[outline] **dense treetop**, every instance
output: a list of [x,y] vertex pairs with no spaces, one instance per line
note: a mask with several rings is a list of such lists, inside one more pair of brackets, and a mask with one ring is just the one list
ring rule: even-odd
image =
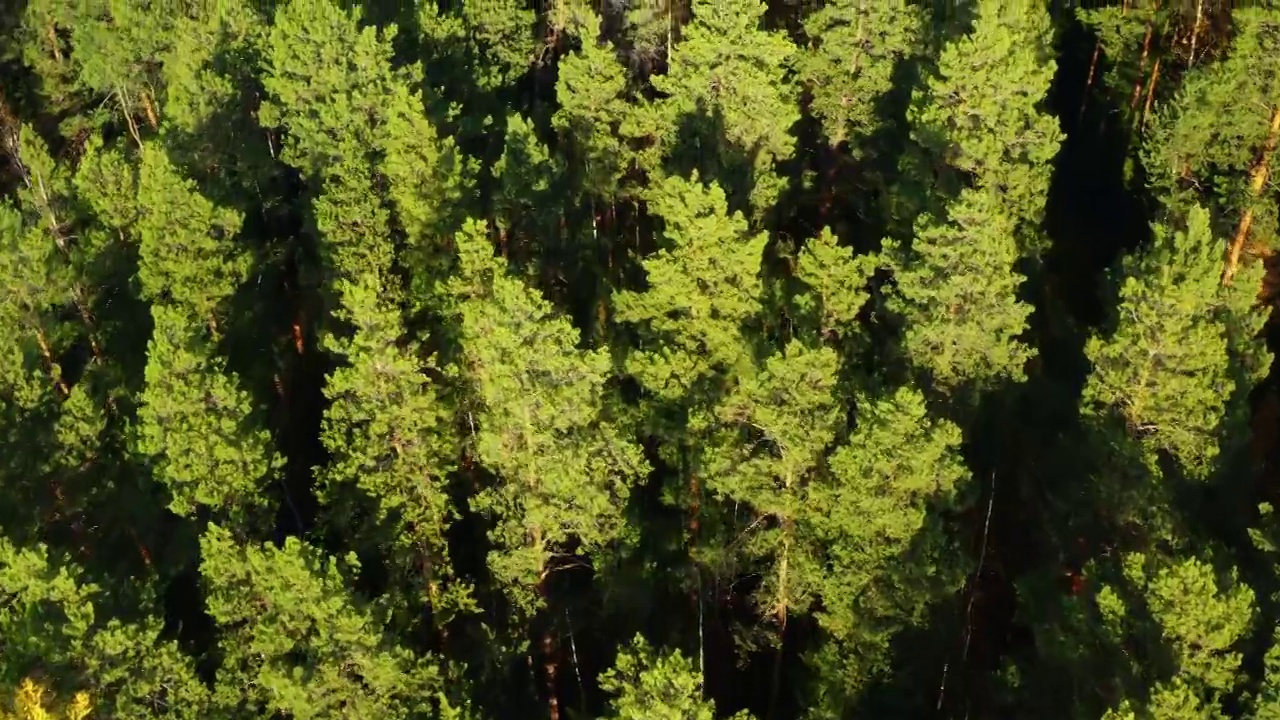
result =
[[914,717],[1181,720],[1280,718],[1280,397],[1272,367],[1273,254],[1280,245],[1280,4],[1139,0],[1077,8],[1038,0],[898,3],[869,0],[468,0],[401,2],[370,0],[0,0],[0,720],[124,718],[810,720]]

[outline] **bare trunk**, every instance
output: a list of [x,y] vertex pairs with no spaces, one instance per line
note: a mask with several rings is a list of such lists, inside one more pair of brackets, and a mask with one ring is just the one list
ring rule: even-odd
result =
[[544,659],[544,669],[546,686],[549,720],[560,720],[560,712],[556,689],[556,679],[558,668],[554,652],[555,650],[553,634],[549,627],[544,632],[542,639],[542,651]]
[[56,31],[56,24],[50,24],[47,31],[47,36],[51,44],[51,48],[53,52],[56,61],[60,64],[63,62],[63,55],[62,55]]
[[[1280,135],[1280,105],[1273,108],[1268,134],[1258,159],[1251,171],[1249,184],[1250,200],[1255,200],[1261,193],[1270,173],[1270,166]],[[1253,209],[1250,207],[1245,210],[1231,244],[1222,280],[1223,285],[1230,285],[1238,266],[1240,257],[1253,221]]]
[[1190,52],[1188,60],[1188,68],[1194,65],[1199,30],[1202,22],[1203,8],[1203,0],[1197,0],[1195,18],[1190,39]]
[[117,91],[116,96],[131,135],[138,147],[141,148],[143,144],[128,103],[122,91]]
[[1138,67],[1138,77],[1133,88],[1129,105],[1131,112],[1136,111],[1138,102],[1141,95],[1141,91],[1144,85],[1146,70],[1154,28],[1151,20],[1148,20]]
[[[42,330],[37,328],[35,332],[38,344],[42,357],[46,364],[48,372],[52,375],[53,369],[56,365],[50,347]],[[55,386],[63,397],[69,395],[69,389],[66,384],[64,379],[59,375],[54,378]]]
[[[547,615],[547,624],[543,631],[540,646],[543,662],[544,680],[547,696],[548,720],[560,720],[560,711],[556,687],[558,671],[558,664],[555,652],[555,640],[553,627],[548,610]],[[547,577],[550,571],[544,556],[539,572],[536,590],[544,605],[549,608]],[[530,534],[533,545],[542,553],[544,544],[540,529],[534,528]]]
[[1145,102],[1142,112],[1138,119],[1136,127],[1140,133],[1144,127],[1145,119],[1150,113],[1153,101],[1155,89],[1159,76],[1161,64],[1161,58],[1157,58],[1153,66],[1151,77],[1148,84]]
[[150,94],[146,91],[142,91],[142,101],[145,113],[149,124],[153,130],[158,129],[158,118]]
[[778,590],[779,598],[775,608],[775,616],[779,629],[779,638],[775,658],[769,704],[769,718],[776,718],[778,714],[778,698],[780,693],[789,602],[787,595],[789,549],[790,545],[790,521],[784,521],[784,529],[785,537],[778,572]]
[[1077,124],[1081,122],[1086,110],[1091,90],[1095,80],[1098,63],[1103,46],[1100,39],[1095,42],[1095,47],[1093,51],[1081,101],[1078,112],[1077,119]]

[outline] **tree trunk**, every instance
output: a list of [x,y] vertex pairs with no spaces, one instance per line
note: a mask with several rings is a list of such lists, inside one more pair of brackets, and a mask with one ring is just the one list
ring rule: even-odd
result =
[[145,113],[149,124],[153,130],[158,130],[158,118],[150,94],[145,89],[142,93],[142,100]]
[[48,26],[47,36],[51,44],[51,48],[57,63],[62,64],[63,60],[63,56],[60,48],[56,31],[56,24],[52,23]]
[[1190,39],[1190,48],[1188,60],[1188,68],[1194,65],[1199,30],[1202,22],[1203,8],[1203,0],[1197,0],[1195,18]]
[[560,712],[556,688],[556,682],[558,667],[554,652],[555,650],[554,636],[549,624],[543,634],[541,643],[543,656],[549,720],[560,720]]
[[[1280,105],[1273,108],[1269,130],[1258,160],[1251,171],[1249,184],[1250,200],[1255,200],[1261,193],[1270,173],[1270,164],[1277,146],[1277,141],[1280,137]],[[1237,269],[1240,257],[1253,220],[1253,209],[1250,207],[1245,210],[1231,244],[1222,280],[1223,285],[1230,285]]]
[[779,627],[779,638],[775,658],[769,704],[769,718],[778,718],[778,698],[780,693],[789,602],[787,595],[788,570],[791,524],[790,520],[783,520],[784,542],[778,570],[778,590],[779,598],[775,608],[775,617]]
[[1141,95],[1141,91],[1144,85],[1147,61],[1149,56],[1154,27],[1152,21],[1148,20],[1138,67],[1138,78],[1133,88],[1129,105],[1131,112],[1136,111],[1138,102]]
[[[540,650],[542,655],[548,714],[549,720],[560,720],[560,711],[556,688],[558,665],[555,653],[555,641],[553,624],[550,619],[547,579],[549,572],[544,555],[538,575],[537,592],[548,611],[543,613],[547,618],[547,624],[543,631],[540,643]],[[544,547],[541,530],[535,528],[530,535],[535,547],[541,552]]]
[[[35,331],[38,344],[42,357],[47,365],[47,369],[51,376],[53,375],[53,369],[56,364],[46,338],[42,330],[38,328]],[[63,397],[69,396],[69,389],[66,384],[64,379],[60,376],[53,377],[55,386]]]
[[1087,107],[1089,96],[1095,80],[1098,63],[1102,48],[1101,38],[1095,42],[1095,47],[1092,54],[1083,94],[1081,100],[1077,116],[1077,125],[1082,121]]
[[116,96],[131,135],[138,147],[142,148],[143,144],[128,103],[122,91],[117,91]]
[[1157,58],[1153,66],[1151,78],[1148,83],[1146,97],[1143,109],[1136,123],[1136,129],[1140,133],[1144,127],[1145,119],[1150,112],[1152,105],[1156,86],[1159,77],[1162,58]]

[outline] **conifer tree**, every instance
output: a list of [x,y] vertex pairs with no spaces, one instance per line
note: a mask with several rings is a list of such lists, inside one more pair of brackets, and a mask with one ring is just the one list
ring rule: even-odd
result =
[[174,512],[192,514],[198,504],[232,512],[251,508],[259,502],[256,493],[279,467],[266,432],[249,424],[251,401],[217,355],[218,316],[247,272],[246,258],[232,244],[242,221],[236,212],[217,207],[197,193],[192,183],[179,176],[162,151],[151,144],[143,149],[137,189],[139,259],[138,278],[144,298],[151,301],[153,332],[148,347],[146,386],[140,399],[137,450],[154,460],[159,478],[169,487]]
[[[39,0],[26,7],[24,22],[24,58],[46,84],[45,92],[55,105],[84,112],[90,103],[106,105],[107,113],[89,111],[91,124],[118,118],[124,120],[124,128],[137,144],[141,144],[142,122],[154,132],[159,123],[156,98],[161,85],[157,70],[172,38],[170,31],[177,13],[163,12],[161,3],[101,0],[67,3]],[[84,128],[86,118],[77,112],[70,117],[73,124],[65,129],[65,134],[72,135]]]
[[[672,50],[666,74],[651,77],[654,87],[666,96],[656,106],[636,115],[621,131],[626,135],[646,138],[654,144],[658,162],[667,160],[683,175],[694,169],[730,189],[735,211],[750,208],[752,218],[761,218],[771,211],[785,184],[774,167],[792,156],[795,145],[789,129],[799,118],[795,89],[785,77],[785,68],[795,48],[782,34],[759,29],[766,5],[755,0],[693,2],[693,20],[684,30],[682,39]],[[651,158],[646,169],[651,176],[664,174]]]
[[893,88],[894,75],[899,62],[918,51],[924,27],[922,10],[918,7],[870,2],[866,0],[841,0],[824,4],[804,19],[804,31],[809,44],[797,57],[795,63],[800,79],[812,94],[811,110],[821,120],[827,141],[834,147],[846,142],[856,155],[868,151],[860,143],[882,124],[876,104]]
[[[662,652],[654,650],[641,636],[637,637],[619,653],[614,665],[601,676],[601,688],[614,696],[609,713],[603,717],[615,720],[713,720],[716,716],[715,704],[703,699],[701,691],[701,677],[694,665],[678,651]],[[744,711],[733,716],[731,720],[749,720],[750,716]]]
[[113,616],[110,593],[84,578],[84,571],[42,547],[20,548],[0,538],[0,596],[7,599],[0,611],[0,631],[5,639],[5,651],[0,657],[0,684],[11,687],[37,669],[50,673],[67,691],[85,691],[94,698],[95,712],[101,716],[200,718],[209,711],[210,693],[195,674],[194,664],[171,639],[162,638],[162,622],[143,607],[130,609],[141,620],[128,623]]
[[913,137],[937,159],[947,164],[958,177],[944,179],[943,187],[973,186],[1000,197],[1006,214],[1014,223],[1019,254],[1037,256],[1043,247],[1038,231],[1049,186],[1051,165],[1063,136],[1055,118],[1040,109],[1057,67],[1051,54],[1052,23],[1043,3],[986,0],[978,3],[972,32],[946,45],[938,61],[937,74],[929,80],[926,90],[916,97],[910,113]]
[[[1142,0],[1118,6],[1080,7],[1075,13],[1080,22],[1094,33],[1096,41],[1087,79],[1086,96],[1081,103],[1089,103],[1095,93],[1100,99],[1109,100],[1123,123],[1131,127],[1149,105],[1143,90],[1157,79],[1151,76],[1152,68],[1159,69],[1161,36],[1168,28],[1173,15],[1178,11],[1177,5],[1156,0]],[[1084,104],[1078,113],[1083,116]]]
[[1016,219],[1008,211],[1004,199],[985,188],[964,190],[947,208],[944,217],[927,215],[917,220],[917,232],[905,253],[893,242],[886,248],[895,261],[895,287],[887,305],[902,317],[905,324],[905,347],[912,364],[923,371],[935,388],[949,394],[988,389],[1003,381],[1020,381],[1025,363],[1033,353],[1020,339],[1032,308],[1018,299],[1019,286],[1026,278],[1014,269],[1018,258]]
[[836,238],[829,228],[825,228],[818,236],[806,242],[796,261],[795,275],[808,289],[798,294],[797,302],[813,315],[814,329],[825,342],[840,337],[846,346],[861,337],[857,319],[870,298],[866,288],[881,260],[877,255],[855,255],[847,248],[839,246]]
[[1268,248],[1276,243],[1276,224],[1273,183],[1268,183],[1280,137],[1280,71],[1273,59],[1280,50],[1280,9],[1242,7],[1231,12],[1236,34],[1223,59],[1194,68],[1187,75],[1175,100],[1158,113],[1144,142],[1142,156],[1149,186],[1174,212],[1187,213],[1197,203],[1210,211],[1215,233],[1228,239],[1228,257],[1222,274],[1225,281],[1232,281],[1248,241],[1256,248]]
[[705,186],[696,175],[690,180],[672,177],[653,185],[646,197],[649,211],[663,220],[661,234],[666,246],[642,262],[649,280],[645,292],[623,291],[615,299],[618,322],[637,326],[641,338],[636,351],[627,361],[627,367],[647,389],[664,399],[698,401],[699,396],[712,397],[730,379],[750,368],[751,351],[743,329],[760,311],[762,284],[759,277],[763,250],[768,238],[765,233],[751,233],[741,213],[729,214],[724,192],[714,183]]
[[572,539],[587,553],[614,540],[621,523],[620,507],[632,483],[645,472],[640,452],[604,414],[602,391],[611,369],[606,350],[579,351],[577,333],[565,319],[556,316],[548,303],[507,272],[501,260],[494,257],[483,225],[472,220],[456,238],[460,272],[450,283],[456,304],[453,313],[459,328],[460,357],[457,372],[469,388],[463,410],[473,427],[472,452],[496,476],[497,484],[474,498],[475,507],[496,517],[490,566],[508,587],[514,601],[526,612],[537,608],[545,579]]
[[[1065,638],[1046,647],[1047,660],[1080,663],[1073,672],[1089,672],[1086,663],[1093,663],[1105,684],[1103,688],[1085,688],[1073,699],[1085,715],[1098,699],[1111,705],[1104,718],[1223,718],[1222,702],[1234,692],[1242,676],[1242,655],[1238,652],[1256,613],[1253,592],[1231,572],[1222,572],[1203,559],[1133,553],[1122,556],[1113,569],[1097,565],[1088,569],[1100,578],[1090,609],[1078,603],[1071,611],[1081,636]],[[1082,617],[1088,613],[1097,613],[1093,619]]]
[[[418,656],[383,637],[382,619],[351,595],[337,562],[292,537],[281,548],[238,543],[227,530],[211,524],[201,539],[201,574],[206,585],[208,613],[224,628],[220,643],[222,658],[216,690],[217,702],[252,714],[280,712],[296,718],[338,717],[351,718],[375,717],[402,718],[434,716],[436,706],[449,707],[439,671],[431,658]],[[348,573],[359,566],[353,554],[344,560]]]
[[919,621],[929,604],[958,588],[961,579],[952,542],[945,530],[942,513],[957,506],[968,473],[959,455],[960,429],[948,421],[930,418],[920,392],[904,387],[887,396],[859,396],[857,427],[827,459],[828,476],[814,486],[809,495],[809,536],[822,572],[814,573],[815,593],[823,599],[817,617],[825,638],[808,659],[817,677],[808,711],[815,718],[844,718],[853,701],[885,668],[890,642],[896,632]]
[[1108,338],[1092,337],[1084,350],[1094,367],[1083,395],[1085,406],[1100,414],[1115,413],[1152,456],[1159,452],[1168,453],[1190,478],[1205,478],[1213,469],[1221,438],[1221,424],[1232,400],[1235,380],[1230,357],[1230,327],[1237,325],[1257,328],[1251,290],[1218,286],[1221,263],[1220,244],[1214,241],[1207,212],[1194,206],[1188,214],[1186,230],[1157,225],[1155,244],[1143,254],[1123,260],[1119,302],[1114,333]]
[[647,192],[648,210],[662,219],[662,249],[642,261],[649,285],[643,292],[623,291],[614,295],[615,319],[624,326],[634,328],[635,339],[624,360],[626,370],[645,389],[647,397],[641,410],[646,431],[657,440],[661,459],[673,471],[665,496],[684,510],[690,543],[703,562],[717,562],[702,551],[714,553],[715,543],[702,543],[698,537],[700,525],[717,517],[710,507],[703,511],[702,444],[716,426],[715,407],[740,379],[754,373],[754,350],[747,329],[762,313],[761,259],[768,235],[750,232],[742,213],[729,214],[724,193],[717,184],[703,185],[696,175],[690,181],[673,176],[662,181]]
[[806,532],[813,503],[809,497],[824,451],[833,442],[843,414],[834,393],[838,366],[837,353],[826,347],[812,349],[795,340],[781,353],[770,357],[756,374],[743,380],[715,409],[717,425],[705,446],[701,463],[708,491],[724,500],[747,507],[756,518],[736,541],[750,566],[763,568],[762,587],[756,592],[762,613],[774,616],[779,631],[785,631],[788,615],[793,608],[803,612],[814,599],[813,588],[821,574],[821,563],[797,536]]
[[[438,612],[445,601],[442,581],[451,575],[442,537],[453,513],[443,486],[455,452],[450,410],[424,376],[420,341],[405,342],[401,280],[393,272],[396,253],[390,212],[378,191],[379,153],[385,153],[390,199],[409,238],[420,246],[410,256],[420,274],[419,289],[429,291],[442,277],[431,270],[432,241],[448,229],[466,178],[448,175],[454,146],[439,142],[429,124],[415,118],[418,95],[409,86],[410,73],[392,70],[391,32],[357,27],[357,14],[345,12],[327,0],[297,0],[280,9],[270,38],[272,74],[263,82],[281,104],[277,116],[293,133],[285,157],[322,190],[311,206],[335,321],[324,335],[324,347],[343,361],[329,376],[324,393],[331,403],[322,422],[321,438],[333,461],[320,471],[322,497],[347,511],[333,514],[344,525],[356,524],[362,502],[374,502],[378,521],[391,519],[391,538],[411,558],[426,558],[426,594]],[[318,52],[347,67],[317,67],[307,59]],[[351,487],[359,488],[362,498],[347,496]],[[412,139],[405,135],[415,130],[424,134]]]
[[601,21],[593,16],[594,22],[584,25],[580,50],[560,60],[558,67],[556,96],[559,107],[552,119],[552,124],[565,149],[560,152],[572,159],[582,174],[582,187],[589,192],[609,201],[619,194],[621,181],[629,166],[628,151],[618,135],[618,130],[628,112],[625,68],[617,61],[612,44],[597,42],[596,34]]
[[[512,604],[516,621],[529,621],[547,608],[549,574],[565,568],[575,555],[588,556],[618,540],[623,524],[622,511],[631,486],[644,476],[647,467],[639,447],[626,437],[604,408],[604,387],[612,371],[607,349],[578,350],[579,333],[543,299],[506,271],[503,260],[495,258],[483,224],[472,220],[456,238],[459,268],[450,285],[455,301],[452,314],[458,329],[459,355],[456,372],[465,388],[462,408],[471,432],[469,452],[496,478],[473,498],[471,507],[492,519],[488,565]],[[553,633],[544,626],[541,641],[549,713],[553,720],[559,717]]]

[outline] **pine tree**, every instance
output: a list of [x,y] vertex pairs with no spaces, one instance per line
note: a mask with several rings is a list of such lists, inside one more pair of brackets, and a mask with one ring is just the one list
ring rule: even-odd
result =
[[1143,144],[1142,157],[1150,189],[1177,213],[1188,213],[1197,202],[1210,211],[1215,233],[1230,238],[1228,259],[1222,274],[1228,283],[1234,276],[1247,242],[1252,237],[1252,247],[1267,248],[1275,244],[1277,234],[1274,204],[1266,201],[1275,196],[1268,183],[1280,137],[1280,71],[1273,60],[1280,49],[1280,9],[1240,8],[1231,13],[1237,32],[1224,59],[1198,67],[1188,73],[1175,100],[1159,112]]
[[[373,611],[351,595],[338,562],[292,537],[281,548],[240,543],[218,525],[210,525],[201,540],[201,574],[207,589],[207,610],[223,629],[219,644],[222,656],[216,692],[218,703],[252,714],[286,712],[290,717],[399,718],[433,716],[436,706],[447,705],[439,672],[432,658],[416,655],[385,638],[381,621]],[[347,573],[359,569],[354,553],[342,563]]]
[[641,338],[636,351],[627,359],[627,369],[650,391],[667,400],[697,400],[699,395],[714,397],[717,387],[750,368],[751,351],[743,329],[761,310],[761,257],[768,238],[764,233],[751,233],[741,213],[729,214],[724,192],[715,184],[704,185],[696,175],[690,181],[672,176],[653,186],[646,197],[649,211],[663,220],[661,234],[666,246],[642,262],[649,281],[645,292],[622,291],[615,298],[617,321],[636,326]]
[[839,360],[830,348],[808,348],[795,340],[781,353],[770,357],[756,375],[744,379],[715,409],[717,427],[704,446],[702,465],[708,490],[725,501],[749,507],[756,518],[737,540],[746,559],[764,560],[755,567],[766,568],[757,595],[762,614],[773,615],[780,630],[785,630],[789,609],[805,611],[814,599],[813,588],[822,573],[821,564],[796,538],[811,523],[811,486],[825,450],[833,442],[843,416],[834,391]]
[[[799,118],[795,88],[785,79],[785,68],[795,48],[783,35],[759,29],[766,5],[755,0],[705,1],[693,2],[694,20],[684,29],[682,41],[673,48],[666,74],[651,77],[654,87],[666,96],[653,109],[632,119],[621,131],[627,136],[646,137],[657,146],[658,154],[680,168],[678,175],[696,169],[730,189],[734,210],[750,209],[753,218],[764,218],[772,209],[785,184],[774,166],[791,158],[795,148],[789,129]],[[661,169],[650,162],[649,175],[661,177]]]
[[905,347],[911,363],[921,370],[935,388],[949,394],[985,390],[1003,381],[1018,381],[1033,351],[1020,340],[1032,308],[1018,299],[1018,290],[1026,278],[1014,269],[1018,258],[1016,219],[1008,212],[1005,200],[988,189],[967,189],[947,207],[946,217],[924,216],[917,221],[917,234],[905,252],[891,242],[886,250],[894,260],[896,285],[887,306],[905,320]]
[[[666,652],[654,651],[642,636],[638,636],[620,651],[614,665],[600,677],[602,690],[614,696],[610,712],[603,717],[618,720],[712,720],[717,716],[714,704],[702,698],[701,677],[694,665],[678,651]],[[744,711],[733,716],[732,720],[749,720],[750,716]]]
[[594,34],[600,25],[598,17],[595,22],[587,24],[581,37],[581,49],[559,61],[556,90],[558,108],[552,119],[552,124],[565,149],[561,152],[574,161],[574,165],[581,168],[583,190],[606,200],[613,200],[621,190],[620,186],[632,160],[617,132],[629,110],[625,69],[617,60],[612,45],[598,43]]
[[[265,431],[249,424],[251,401],[215,351],[220,311],[248,272],[246,258],[232,244],[242,220],[236,212],[214,206],[196,192],[193,183],[180,177],[159,148],[149,145],[143,149],[138,185],[136,230],[139,244],[138,278],[144,298],[151,301],[153,332],[148,348],[146,386],[140,399],[137,450],[153,460],[159,478],[170,488],[172,510],[181,514],[194,514],[197,504],[237,513],[259,504],[258,491],[281,466]],[[206,324],[212,337],[205,337]]]
[[861,144],[884,122],[876,105],[893,89],[894,75],[902,61],[919,51],[924,20],[921,8],[856,0],[840,0],[824,4],[804,19],[804,31],[809,44],[795,62],[800,79],[812,94],[811,111],[821,121],[827,141],[834,147],[847,142],[852,153],[861,154],[871,149]]
[[339,283],[345,305],[337,315],[357,329],[351,339],[334,346],[347,362],[329,375],[324,391],[331,404],[323,420],[321,438],[332,459],[320,472],[323,497],[347,512],[334,514],[353,524],[361,512],[342,497],[343,488],[353,484],[375,505],[378,520],[393,518],[392,541],[413,558],[421,558],[426,566],[425,588],[434,611],[448,613],[447,603],[464,599],[445,596],[443,581],[451,576],[443,535],[455,513],[444,488],[456,454],[456,440],[452,434],[450,406],[439,398],[423,370],[417,354],[399,344],[403,326],[398,313],[384,301],[376,276],[370,275],[356,281]]
[[926,90],[916,96],[910,115],[913,137],[937,159],[946,163],[958,176],[942,187],[958,181],[963,186],[974,186],[1001,198],[1001,206],[1014,224],[1020,255],[1037,255],[1044,248],[1038,230],[1049,188],[1051,164],[1063,137],[1055,118],[1040,109],[1057,67],[1051,54],[1052,24],[1044,4],[995,0],[985,0],[977,5],[973,31],[946,45],[938,61],[937,75],[929,80]]
[[37,669],[48,672],[70,691],[84,691],[94,698],[95,714],[104,717],[153,717],[200,718],[209,711],[210,693],[195,675],[194,664],[171,639],[162,639],[162,622],[143,607],[129,609],[142,618],[136,624],[111,617],[114,603],[101,587],[85,579],[83,570],[41,547],[19,548],[0,538],[0,594],[8,600],[0,612],[0,629],[6,641],[5,653],[0,658],[0,683],[12,688]]
[[809,711],[813,717],[845,717],[848,706],[885,668],[893,633],[919,621],[930,603],[959,588],[961,578],[955,552],[944,526],[942,513],[957,506],[968,473],[959,455],[960,430],[949,421],[930,418],[920,392],[905,387],[883,397],[858,397],[857,427],[827,459],[828,475],[809,492],[809,543],[817,549],[821,571],[814,574],[815,592],[823,599],[817,616],[825,640],[808,658],[817,678]]
[[[465,397],[461,408],[471,432],[468,452],[494,476],[494,483],[480,491],[471,501],[472,508],[493,520],[488,565],[511,604],[516,622],[532,620],[548,607],[548,576],[573,564],[575,555],[587,558],[617,541],[623,526],[622,511],[631,488],[648,470],[641,451],[605,412],[604,387],[613,370],[607,349],[579,350],[579,333],[543,299],[506,271],[505,262],[494,257],[484,224],[472,220],[456,238],[460,270],[450,284],[455,303],[452,314],[458,330],[459,356],[455,369]],[[541,642],[549,715],[559,718],[553,633],[544,627]]]
[[[379,192],[381,171],[386,173],[390,203],[397,211],[400,225],[416,248],[408,253],[427,300],[442,277],[431,256],[440,237],[450,229],[468,178],[452,173],[467,168],[451,143],[441,142],[421,115],[418,94],[410,89],[411,71],[392,70],[392,30],[358,29],[358,16],[327,2],[297,1],[280,8],[269,42],[271,75],[263,82],[280,104],[276,116],[293,134],[285,158],[322,189],[311,205],[335,321],[324,338],[324,348],[337,354],[343,363],[329,375],[324,392],[331,403],[322,422],[321,438],[333,461],[319,471],[321,496],[346,512],[332,512],[337,522],[359,528],[357,507],[372,501],[378,520],[392,520],[390,537],[415,565],[419,558],[427,565],[426,592],[436,612],[447,602],[441,582],[451,574],[444,546],[444,532],[454,514],[443,488],[455,453],[450,409],[427,380],[420,342],[407,336],[401,310],[404,294],[394,268],[396,249],[392,234],[392,216]],[[343,67],[315,66],[308,58],[318,52]]]
[[1220,245],[1213,240],[1207,211],[1192,207],[1184,230],[1155,225],[1156,241],[1146,253],[1124,260],[1115,330],[1109,338],[1092,337],[1084,350],[1094,367],[1084,392],[1084,404],[1100,414],[1116,413],[1150,453],[1167,452],[1189,477],[1204,478],[1211,472],[1219,450],[1221,424],[1234,390],[1228,335],[1232,323],[1257,326],[1247,318],[1259,312],[1252,308],[1253,294],[1250,290],[1219,286]]
[[451,283],[460,347],[458,373],[469,388],[463,410],[473,433],[471,451],[497,478],[497,484],[475,497],[474,507],[496,518],[490,563],[519,606],[529,611],[537,607],[545,578],[573,539],[587,553],[615,539],[621,522],[620,506],[631,483],[645,472],[639,450],[605,417],[601,394],[611,371],[607,350],[579,351],[577,332],[542,299],[506,271],[501,260],[494,258],[482,224],[473,221],[456,237],[460,273]]
[[[1123,699],[1118,703],[1120,715],[1161,718],[1222,717],[1220,703],[1231,694],[1240,679],[1242,656],[1235,649],[1246,634],[1255,614],[1254,593],[1231,574],[1220,573],[1210,564],[1196,558],[1165,560],[1134,553],[1123,558],[1123,581],[1102,586],[1095,600],[1103,623],[1117,647],[1122,641],[1141,648],[1152,660],[1142,664],[1126,658],[1128,666],[1117,678],[1123,689]],[[1150,615],[1144,618],[1126,597],[1133,592],[1145,603]],[[1141,698],[1149,693],[1149,700],[1142,702]]]

